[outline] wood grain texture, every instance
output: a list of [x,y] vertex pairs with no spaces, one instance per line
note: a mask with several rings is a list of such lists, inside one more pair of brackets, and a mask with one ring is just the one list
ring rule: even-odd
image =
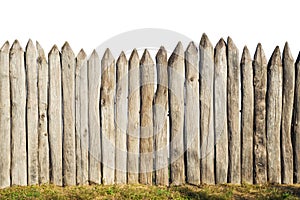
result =
[[100,184],[102,177],[101,170],[101,151],[100,128],[100,109],[99,105],[100,101],[100,95],[101,71],[100,60],[98,55],[95,50],[94,50],[90,57],[88,61],[88,107],[89,111],[88,116],[89,122],[89,183]]
[[276,47],[269,62],[268,68],[267,101],[267,147],[268,169],[268,181],[271,183],[281,183],[281,167],[280,144],[280,128],[281,124],[282,102],[282,66],[280,52],[279,47]]
[[162,185],[169,186],[169,173],[168,166],[169,162],[168,155],[169,150],[168,135],[169,132],[168,127],[168,110],[169,112],[168,105],[168,69],[167,56],[167,52],[164,47],[161,47],[156,55],[156,60],[157,82],[157,90],[155,95],[154,104],[154,118],[153,116],[154,124],[155,151],[155,179],[157,185]]
[[199,55],[200,85],[200,141],[201,161],[200,165],[201,177],[201,183],[208,184],[215,184],[214,155],[215,139],[214,130],[214,124],[213,101],[214,95],[213,90],[214,82],[213,84],[214,72],[214,52],[213,47],[206,34],[203,34],[200,42],[199,49]]
[[10,96],[10,90],[9,67],[9,42],[5,42],[3,46],[1,47],[0,52],[0,144],[1,142],[0,149],[0,188],[10,187],[10,184],[11,154],[11,124],[10,113],[11,109]]
[[103,184],[114,184],[115,174],[115,134],[114,111],[114,106],[115,88],[116,80],[115,65],[115,61],[109,49],[108,48],[105,52],[101,61],[101,87],[100,91],[101,119],[102,143],[102,153],[103,175]]
[[39,183],[41,184],[50,183],[49,170],[50,163],[49,156],[49,149],[48,118],[48,80],[49,78],[48,73],[49,69],[48,68],[48,64],[45,56],[44,51],[40,44],[37,41],[36,45],[38,54],[37,60],[38,80],[38,138],[38,165]]
[[258,44],[256,50],[254,57],[253,64],[253,69],[254,101],[254,159],[254,183],[258,184],[262,184],[267,182],[267,165],[266,142],[266,102],[267,80],[267,61],[263,50],[261,44]]
[[71,48],[67,42],[63,46],[61,56],[62,73],[63,109],[63,178],[63,182],[65,186],[76,185],[76,164],[75,141],[75,56]]
[[184,53],[182,44],[179,42],[170,57],[168,61],[169,71],[169,92],[170,114],[170,151],[171,173],[171,181],[172,185],[180,185],[185,183],[185,178],[184,155],[184,107],[184,79],[185,75],[184,68]]
[[215,157],[216,161],[215,166],[216,172],[215,170],[216,178],[216,184],[227,183],[228,169],[228,143],[227,120],[227,66],[226,49],[226,45],[224,39],[220,39],[215,48],[214,65],[215,70],[214,75],[214,114],[215,148]]

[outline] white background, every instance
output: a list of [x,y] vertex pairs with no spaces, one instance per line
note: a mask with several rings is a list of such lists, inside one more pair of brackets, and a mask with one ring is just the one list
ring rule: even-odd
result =
[[0,43],[4,43],[7,39],[11,44],[17,38],[25,49],[28,39],[38,40],[47,53],[51,48],[53,44],[57,44],[59,48],[68,40],[76,55],[83,47],[89,55],[93,49],[113,36],[130,30],[142,28],[161,28],[176,31],[198,42],[203,32],[207,34],[214,46],[222,36],[225,40],[229,34],[240,50],[240,55],[244,45],[248,46],[253,56],[257,42],[261,42],[268,58],[277,44],[283,50],[284,42],[288,40],[295,60],[300,49],[300,7],[296,1],[288,0],[283,1],[275,0],[270,1],[264,0],[254,0],[250,1],[236,0],[179,1],[155,0],[148,1],[136,0],[121,1],[111,0],[88,0],[80,1],[58,0],[45,1],[39,0],[5,0],[0,2]]

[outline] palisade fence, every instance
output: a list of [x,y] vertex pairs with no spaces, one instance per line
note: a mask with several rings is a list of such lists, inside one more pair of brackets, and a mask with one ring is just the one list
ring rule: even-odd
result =
[[268,64],[261,45],[258,44],[253,60],[246,46],[240,59],[238,50],[230,38],[225,42],[222,38],[214,48],[204,33],[198,48],[192,41],[185,51],[180,41],[168,59],[166,51],[162,46],[156,55],[155,63],[146,49],[140,59],[137,50],[133,50],[129,60],[122,51],[116,63],[108,48],[101,59],[95,50],[89,57],[81,50],[76,58],[68,43],[65,43],[60,52],[55,45],[47,56],[38,42],[35,47],[30,39],[24,52],[16,40],[11,47],[7,41],[0,50],[0,188],[16,185],[28,185],[50,183],[60,186],[90,184],[151,184],[164,185],[233,183],[238,184],[245,182],[250,184],[277,183],[291,184],[300,182],[300,63],[298,58],[295,64],[286,42],[282,56],[277,46]]

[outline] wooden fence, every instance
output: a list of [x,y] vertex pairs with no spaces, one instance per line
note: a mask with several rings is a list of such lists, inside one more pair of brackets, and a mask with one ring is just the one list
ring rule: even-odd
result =
[[29,185],[51,183],[61,186],[67,185],[104,184],[151,184],[164,185],[233,183],[238,184],[244,182],[252,184],[275,183],[300,183],[300,59],[294,62],[287,43],[284,48],[282,56],[277,46],[268,64],[261,45],[258,44],[253,60],[246,46],[240,60],[238,49],[230,38],[225,42],[222,38],[214,48],[204,33],[198,48],[192,41],[185,51],[180,41],[168,59],[166,50],[161,46],[154,61],[146,49],[140,59],[137,50],[133,50],[128,61],[123,51],[116,62],[108,48],[101,59],[95,50],[88,58],[82,49],[76,57],[67,42],[60,51],[54,45],[47,57],[38,42],[35,47],[30,39],[24,52],[16,40],[10,48],[8,41],[0,49],[0,188],[16,185]]

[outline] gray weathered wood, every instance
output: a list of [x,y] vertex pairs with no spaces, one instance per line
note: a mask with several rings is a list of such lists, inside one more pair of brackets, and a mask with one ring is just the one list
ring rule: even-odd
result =
[[216,171],[215,173],[216,175],[215,179],[217,184],[227,183],[228,169],[228,144],[227,121],[227,66],[226,49],[226,45],[224,39],[220,39],[215,48],[214,63],[214,107],[214,120],[215,142],[215,156],[216,161],[215,165]]
[[241,61],[241,73],[242,105],[241,128],[241,134],[242,140],[241,144],[242,152],[242,162],[241,169],[242,181],[249,184],[253,184],[253,130],[254,108],[254,97],[253,80],[253,76],[252,61],[251,56],[247,47],[245,46],[243,50]]
[[286,43],[284,48],[283,55],[283,98],[282,112],[281,131],[281,139],[282,161],[282,183],[287,184],[293,184],[293,152],[291,135],[292,131],[292,119],[294,99],[295,74],[295,69],[294,60],[291,54],[288,43]]
[[101,87],[100,91],[101,119],[102,141],[102,153],[103,175],[103,184],[114,184],[115,175],[114,170],[115,172],[115,135],[114,112],[114,108],[115,86],[116,82],[115,65],[115,61],[109,49],[108,48],[105,52],[101,61]]
[[101,151],[100,128],[100,109],[99,105],[100,99],[100,89],[101,71],[100,60],[98,55],[95,50],[94,50],[90,57],[88,61],[88,106],[89,110],[88,114],[89,124],[89,182],[91,183],[100,184],[102,175],[101,172]]
[[54,45],[50,52],[48,56],[49,74],[49,94],[48,101],[49,99],[48,116],[49,143],[50,151],[50,182],[61,187],[63,183],[62,176],[62,117],[62,103],[61,72],[60,53],[56,45]]
[[25,59],[26,63],[25,64],[27,84],[27,98],[26,111],[27,115],[26,119],[27,127],[27,145],[28,167],[28,185],[33,185],[38,184],[38,176],[39,178],[38,171],[38,102],[37,79],[37,69],[36,54],[36,50],[31,40],[29,40],[26,47]]
[[293,128],[292,137],[293,141],[294,165],[294,172],[295,178],[294,182],[296,183],[300,183],[300,53],[299,53],[297,58],[295,66],[296,66],[296,71],[295,78],[296,76],[295,87],[295,96],[294,101],[295,99],[294,105],[293,124]]
[[76,165],[75,142],[75,56],[72,50],[67,42],[63,45],[61,54],[62,74],[63,108],[63,177],[64,185],[68,186],[69,185],[76,185]]
[[10,71],[11,105],[11,157],[11,185],[27,185],[27,163],[26,140],[26,78],[24,62],[24,53],[17,39],[13,44],[10,50]]
[[140,122],[140,82],[139,57],[136,49],[134,49],[130,57],[129,62],[129,69],[128,92],[128,126],[127,149],[128,153],[127,156],[128,160],[127,163],[128,177],[127,175],[128,180],[128,184],[134,184],[138,183],[139,163],[139,144]]
[[88,131],[88,92],[87,61],[87,57],[82,48],[76,58],[76,66],[75,79],[76,95],[75,99],[76,113],[76,129],[75,127],[76,133],[76,170],[77,174],[76,179],[76,183],[80,185],[88,185],[88,142],[89,138]]
[[5,42],[3,46],[1,47],[0,52],[0,145],[0,184],[0,188],[10,187],[10,177],[11,155],[11,137],[10,132],[11,134],[10,103],[10,97],[9,62],[9,42]]
[[190,42],[185,52],[185,88],[186,94],[185,105],[186,103],[185,112],[185,127],[184,131],[185,139],[185,144],[187,160],[186,165],[187,182],[191,184],[198,185],[200,184],[200,125],[199,120],[200,116],[199,87],[199,77],[198,56],[198,52],[197,48],[193,42]]
[[258,44],[256,50],[254,57],[253,65],[253,69],[254,101],[254,144],[254,153],[253,151],[254,157],[254,183],[259,184],[266,183],[267,179],[267,165],[266,142],[266,100],[267,78],[267,61],[263,50],[261,44]]
[[154,86],[154,63],[147,49],[144,52],[140,62],[141,78],[141,111],[140,115],[141,119],[140,142],[140,175],[139,179],[140,183],[145,184],[152,184],[153,160],[153,110]]
[[276,47],[269,62],[268,68],[267,93],[267,144],[268,166],[268,181],[271,183],[281,183],[281,169],[280,146],[280,127],[281,123],[282,103],[282,66],[280,52],[279,47]]
[[168,154],[169,150],[168,137],[168,72],[167,53],[164,47],[161,47],[158,52],[156,56],[157,83],[157,90],[155,95],[154,104],[154,118],[153,116],[154,124],[155,151],[155,168],[156,172],[155,176],[156,184],[159,185],[164,185],[169,186]]
[[116,77],[117,81],[116,82],[117,86],[116,91],[116,117],[115,115],[116,123],[116,151],[115,162],[116,167],[115,176],[115,182],[118,184],[126,184],[127,182],[127,134],[128,112],[128,64],[127,59],[123,51],[119,57],[116,63]]
[[215,144],[214,137],[215,139],[214,130],[214,125],[213,121],[214,117],[213,108],[213,92],[214,64],[214,51],[213,47],[206,34],[203,34],[200,42],[199,49],[199,56],[200,84],[200,136],[201,146],[200,144],[201,158],[200,168],[201,174],[201,183],[210,184],[215,184],[214,155],[214,150]]
[[182,45],[180,41],[173,52],[168,61],[169,71],[169,91],[170,113],[170,146],[171,176],[171,183],[174,185],[180,185],[185,183],[184,153],[184,99],[184,79],[185,75],[184,68],[184,53]]
[[227,60],[228,64],[227,85],[228,90],[227,91],[227,97],[228,119],[228,125],[229,147],[229,161],[228,182],[238,184],[241,182],[241,144],[240,132],[239,107],[240,103],[239,98],[239,90],[240,70],[239,57],[239,53],[237,48],[230,37],[228,37],[227,44]]
[[39,183],[41,184],[50,183],[49,170],[50,163],[49,158],[49,151],[48,128],[48,116],[47,112],[48,108],[48,71],[48,64],[45,56],[44,51],[37,41],[36,44],[38,55],[37,61],[38,77],[38,114],[39,118],[38,121],[38,165]]

